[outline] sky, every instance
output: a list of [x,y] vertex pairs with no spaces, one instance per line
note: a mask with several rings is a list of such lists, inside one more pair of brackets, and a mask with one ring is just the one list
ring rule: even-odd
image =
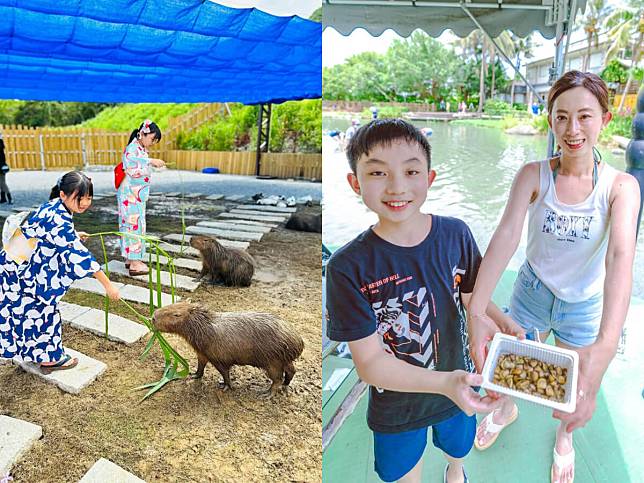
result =
[[[329,67],[343,62],[350,56],[363,52],[372,51],[383,54],[394,39],[403,39],[392,30],[387,30],[378,37],[373,37],[363,29],[356,29],[349,36],[345,37],[332,28],[326,28],[323,32],[323,67]],[[528,61],[554,56],[555,50],[554,39],[546,39],[536,32],[532,37],[535,44],[533,52],[534,56]],[[458,37],[446,30],[437,40],[446,43]],[[570,43],[584,38],[583,29],[579,29],[572,34]],[[622,6],[625,2],[621,0],[613,0],[617,6]],[[578,26],[583,15],[578,14],[575,22]]]
[[321,0],[216,0],[216,3],[235,8],[249,8],[253,7],[276,16],[286,16],[297,15],[304,18],[309,18],[314,11],[321,6]]

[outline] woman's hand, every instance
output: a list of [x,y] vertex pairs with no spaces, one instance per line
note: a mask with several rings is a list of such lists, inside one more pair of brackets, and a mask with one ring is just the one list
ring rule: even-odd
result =
[[166,166],[166,164],[163,160],[154,158],[150,158],[150,163],[153,166],[157,168],[161,168]]
[[110,282],[107,286],[106,289],[106,293],[107,295],[112,301],[116,301],[120,300],[120,294],[118,289]]

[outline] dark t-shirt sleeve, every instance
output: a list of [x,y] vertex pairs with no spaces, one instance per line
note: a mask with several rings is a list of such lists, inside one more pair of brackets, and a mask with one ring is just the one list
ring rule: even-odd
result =
[[465,270],[460,288],[461,292],[467,294],[473,291],[476,279],[482,258],[475,240],[471,231],[467,225],[463,222],[462,250],[461,267]]
[[342,262],[333,256],[329,261],[326,270],[326,291],[327,333],[330,339],[336,341],[352,341],[361,339],[370,335],[376,331],[376,323],[374,314],[367,299],[360,291],[359,282],[349,275],[346,271],[341,269]]

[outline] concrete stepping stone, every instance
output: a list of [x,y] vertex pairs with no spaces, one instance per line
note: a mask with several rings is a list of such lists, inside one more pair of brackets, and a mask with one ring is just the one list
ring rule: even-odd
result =
[[[175,267],[182,268],[186,269],[200,272],[202,268],[202,262],[199,260],[183,258],[175,258],[173,259]],[[168,258],[164,256],[159,256],[159,259],[162,266],[167,267],[168,262]],[[153,263],[155,263],[156,257],[153,257]]]
[[201,235],[213,235],[219,239],[219,237],[227,239],[241,241],[260,241],[263,235],[262,233],[257,233],[236,231],[222,230],[215,228],[211,228],[200,226],[190,226],[186,228],[186,232],[190,234]]
[[80,483],[103,483],[107,482],[114,483],[145,483],[145,481],[128,472],[119,466],[104,458],[98,460],[79,482]]
[[58,304],[59,311],[62,321],[70,321],[80,316],[89,311],[92,307],[88,307],[66,302],[62,301]]
[[14,214],[15,213],[11,211],[1,210],[0,211],[0,217],[8,218],[7,217],[9,216]]
[[239,201],[245,198],[245,196],[243,195],[231,195],[225,197],[225,200],[232,201]]
[[[111,260],[108,264],[109,273],[115,273],[146,282],[149,280],[148,275],[142,275],[130,277],[129,271],[125,266],[124,262],[116,260]],[[193,291],[200,286],[200,282],[195,280],[194,278],[179,274],[175,274],[174,279],[175,283],[175,287],[190,291]],[[161,270],[160,274],[161,286],[171,287],[170,278],[170,272]],[[153,284],[156,284],[156,279],[157,275],[155,257],[153,257],[152,267],[152,276]]]
[[267,233],[271,231],[271,227],[266,226],[256,225],[237,224],[232,222],[219,221],[202,221],[197,223],[197,226],[212,228],[217,228],[222,230],[241,231],[245,232],[262,233]]
[[165,193],[165,196],[168,197],[176,197],[181,195],[181,192],[168,192],[170,193]]
[[[158,246],[170,254],[174,253],[183,256],[199,257],[199,251],[189,246],[189,242],[188,235],[185,236],[183,248],[179,245],[175,245],[168,243],[162,243]],[[167,239],[167,237],[165,236],[162,238]],[[180,242],[180,238],[178,241]]]
[[241,219],[236,219],[234,220],[213,220],[215,221],[235,223],[237,225],[243,224],[244,225],[248,225],[266,227],[275,228],[279,226],[279,222],[268,222],[256,221]]
[[[122,299],[145,304],[149,304],[149,291],[147,287],[142,287],[131,285],[127,285],[117,282],[111,282],[117,288],[118,288]],[[84,278],[74,282],[71,287],[72,288],[99,294],[105,296],[105,291],[102,285],[94,278]],[[162,293],[162,305],[168,305],[172,303],[170,294]],[[156,307],[157,298],[155,293],[153,303]],[[182,297],[175,295],[175,301],[179,301]]]
[[[61,316],[63,323],[67,323],[76,328],[96,334],[103,337],[105,336],[105,315],[103,310],[72,304],[65,303],[65,312],[61,311]],[[114,341],[123,343],[129,345],[133,344],[146,335],[149,331],[144,325],[114,314],[108,314],[108,339]],[[69,313],[77,314],[69,318]]]
[[30,448],[37,441],[42,437],[42,428],[38,425],[4,415],[0,415],[0,480],[5,476],[9,475],[11,469]]
[[190,198],[188,199],[198,198],[204,196],[203,193],[189,193],[184,196],[184,198]]
[[242,204],[235,207],[235,209],[251,210],[256,211],[282,213],[293,213],[297,211],[297,207],[281,207],[269,205],[261,205],[257,204],[253,205],[247,204]]
[[259,215],[247,213],[238,213],[226,212],[218,215],[219,218],[236,219],[244,220],[260,221],[282,223],[280,222],[286,221],[284,217],[279,216]]
[[38,364],[22,362],[17,364],[25,371],[38,376],[55,385],[64,391],[73,394],[79,394],[81,390],[88,386],[107,369],[107,364],[91,358],[81,353],[65,347],[65,352],[71,356],[79,360],[78,365],[72,369],[55,371],[48,375],[41,374]]
[[[246,250],[249,246],[249,242],[238,241],[222,239],[218,240],[224,247],[229,248],[234,248],[242,250]],[[182,234],[169,234],[162,237],[164,240],[173,241],[181,243],[182,239]],[[185,244],[188,244],[191,238],[191,235],[187,234],[183,236],[183,240]],[[198,250],[192,249],[196,252],[196,256],[199,256]]]
[[15,206],[11,208],[11,211],[16,213],[24,211],[32,211],[38,208],[35,207],[25,206]]
[[214,201],[222,199],[225,196],[222,194],[214,194],[206,197],[207,200],[212,200]]
[[261,216],[279,217],[282,221],[286,221],[292,215],[289,213],[284,213],[266,212],[255,210],[250,210],[238,209],[234,208],[229,211],[229,213],[254,215]]

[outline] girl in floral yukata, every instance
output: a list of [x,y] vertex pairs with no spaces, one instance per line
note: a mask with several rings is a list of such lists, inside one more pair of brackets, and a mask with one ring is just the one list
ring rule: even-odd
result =
[[85,212],[91,204],[93,193],[91,179],[77,171],[72,171],[61,177],[52,189],[49,202],[42,205],[21,227],[25,238],[38,240],[34,250],[29,259],[22,263],[15,263],[2,248],[0,252],[0,357],[25,362],[38,363],[43,374],[48,374],[55,370],[69,369],[77,365],[78,360],[66,354],[62,342],[62,324],[57,305],[74,281],[92,275],[101,283],[111,300],[120,300],[119,291],[111,283],[87,248],[81,242],[89,235],[74,230],[73,214]]
[[[151,167],[165,167],[165,162],[159,159],[149,158],[148,149],[154,144],[161,140],[161,131],[155,123],[149,120],[145,120],[138,129],[134,130],[130,137],[128,146],[124,150],[122,163],[126,176],[117,191],[118,212],[119,220],[119,231],[125,234],[146,235],[145,209],[149,194]],[[121,241],[121,252],[126,261],[126,266],[131,276],[147,274],[149,269],[142,261],[145,256],[145,242],[136,237],[122,236]]]

